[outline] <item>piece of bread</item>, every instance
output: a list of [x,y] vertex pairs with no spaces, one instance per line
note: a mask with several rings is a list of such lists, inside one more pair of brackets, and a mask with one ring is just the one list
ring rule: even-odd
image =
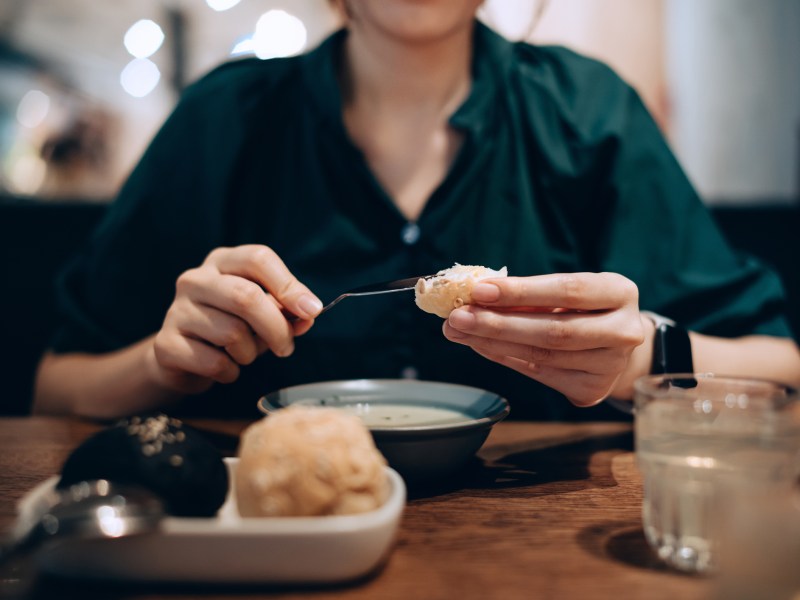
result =
[[157,494],[163,501],[168,514],[183,517],[210,517],[215,515],[225,500],[229,485],[228,472],[221,453],[202,433],[163,413],[153,412],[127,418],[94,434],[73,451],[63,465],[58,488],[67,488],[82,481],[97,479],[106,479],[116,483],[142,486]]
[[298,406],[290,406],[273,413],[249,426],[242,435],[239,450],[239,463],[234,477],[238,511],[244,517],[312,516],[352,514],[378,509],[389,496],[389,481],[385,469],[386,461],[376,447],[369,431],[358,416],[333,408]]
[[437,315],[443,318],[447,318],[452,310],[468,304],[472,304],[472,291],[476,283],[485,279],[507,277],[507,268],[503,267],[497,271],[482,266],[462,265],[456,263],[453,267],[439,271],[435,277],[418,280],[415,289],[415,300],[418,307],[424,311]]

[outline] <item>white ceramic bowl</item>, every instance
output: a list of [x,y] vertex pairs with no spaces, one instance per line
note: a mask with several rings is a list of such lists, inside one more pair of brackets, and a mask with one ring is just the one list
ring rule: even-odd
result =
[[[139,536],[88,541],[72,540],[46,547],[36,555],[39,566],[46,573],[81,579],[158,582],[308,584],[337,583],[361,577],[376,569],[392,550],[405,504],[406,490],[403,479],[395,472],[387,467],[392,492],[384,505],[370,512],[342,516],[241,518],[236,507],[235,488],[231,485],[226,501],[216,516],[211,518],[189,518],[165,517],[157,531]],[[58,478],[53,477],[39,485],[21,500],[18,511],[22,518],[36,504],[36,499],[54,487]],[[238,459],[228,457],[227,462],[232,482]]]
[[371,380],[365,379],[308,384],[281,389],[262,397],[258,403],[259,410],[267,414],[293,404],[334,407],[359,415],[371,431],[377,446],[392,467],[409,481],[426,481],[452,474],[462,468],[471,459],[487,438],[493,425],[509,414],[509,404],[504,398],[486,390],[454,384],[409,380]]

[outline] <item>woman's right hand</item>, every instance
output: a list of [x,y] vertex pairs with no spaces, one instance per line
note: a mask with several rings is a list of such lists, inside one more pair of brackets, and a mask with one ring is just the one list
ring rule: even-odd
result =
[[[199,267],[184,272],[177,280],[175,298],[153,343],[150,364],[155,379],[162,387],[181,393],[199,393],[215,383],[231,383],[238,378],[241,365],[247,365],[268,350],[281,357],[289,356],[294,351],[294,338],[309,330],[322,307],[320,300],[295,278],[275,252],[264,245],[245,245],[231,248],[214,249]],[[287,312],[300,318],[289,322]]]

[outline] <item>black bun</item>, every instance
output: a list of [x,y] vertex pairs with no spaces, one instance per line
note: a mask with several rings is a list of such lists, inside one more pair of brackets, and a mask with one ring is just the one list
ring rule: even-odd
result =
[[215,515],[224,502],[228,488],[228,472],[220,452],[198,432],[179,421],[162,413],[149,414],[131,417],[95,434],[73,451],[64,464],[58,487],[67,487],[82,480],[107,479],[114,482],[139,485],[149,489],[160,496],[170,514],[189,517],[206,517]]

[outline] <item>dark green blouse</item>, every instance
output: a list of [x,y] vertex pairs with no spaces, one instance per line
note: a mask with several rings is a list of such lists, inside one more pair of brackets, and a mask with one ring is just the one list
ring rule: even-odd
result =
[[[346,32],[337,32],[308,55],[265,61],[249,59],[224,65],[190,87],[142,159],[89,244],[60,281],[59,298],[65,321],[52,344],[56,352],[103,352],[123,347],[157,331],[173,298],[175,280],[182,271],[200,264],[212,248],[259,242],[275,249],[295,275],[326,302],[348,288],[375,281],[434,272],[457,263],[502,267],[519,276],[557,272],[614,271],[638,283],[641,307],[670,317],[695,330],[723,337],[754,333],[790,336],[790,330],[782,311],[783,294],[777,277],[749,258],[738,256],[727,246],[635,92],[604,65],[561,48],[510,43],[480,24],[476,25],[472,90],[466,102],[451,116],[451,125],[465,132],[465,142],[445,180],[431,196],[417,223],[407,222],[374,177],[344,129],[336,66]],[[322,316],[287,360],[266,355],[244,371],[239,381],[182,402],[177,414],[256,415],[255,401],[264,392],[303,382],[348,378],[405,377],[466,383],[496,391],[510,399],[515,417],[601,419],[610,408],[576,409],[550,389],[443,339],[440,319],[416,309],[411,293],[349,300]]]

